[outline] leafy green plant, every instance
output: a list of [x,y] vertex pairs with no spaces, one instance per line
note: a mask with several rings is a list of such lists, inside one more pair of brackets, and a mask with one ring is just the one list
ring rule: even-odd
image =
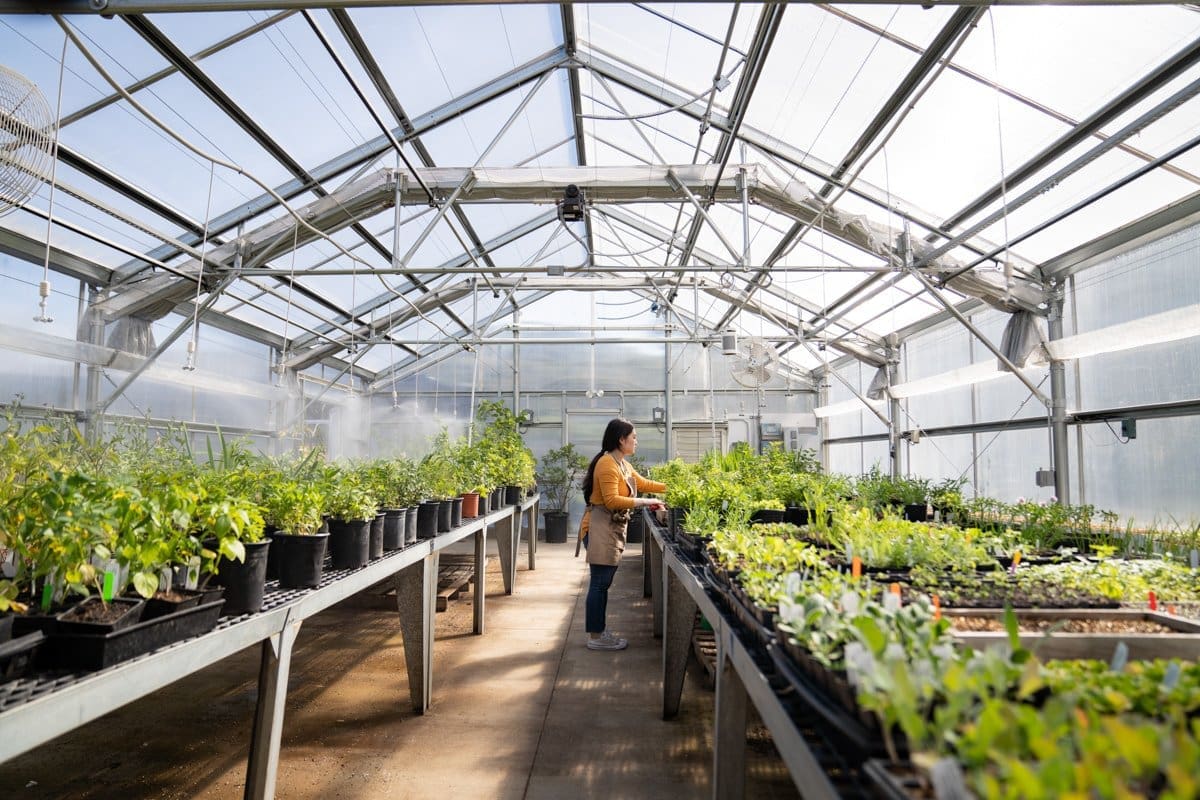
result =
[[542,466],[537,482],[546,500],[546,510],[554,512],[566,512],[578,478],[588,467],[588,460],[577,451],[571,442],[559,448],[548,451],[541,459]]

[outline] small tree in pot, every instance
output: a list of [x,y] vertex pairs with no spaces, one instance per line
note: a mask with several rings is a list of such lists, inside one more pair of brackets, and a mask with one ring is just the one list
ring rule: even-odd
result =
[[574,448],[573,444],[568,443],[562,447],[547,452],[542,458],[542,469],[537,478],[541,490],[546,503],[546,509],[544,513],[546,529],[546,542],[563,543],[567,538],[568,508],[572,493],[576,487],[576,481],[580,474],[586,470],[588,465],[587,459]]

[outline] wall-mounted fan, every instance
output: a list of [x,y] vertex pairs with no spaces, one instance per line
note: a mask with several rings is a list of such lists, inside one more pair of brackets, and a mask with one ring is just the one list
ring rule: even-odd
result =
[[0,216],[25,203],[34,192],[50,169],[54,138],[54,120],[48,105],[40,90],[24,76],[0,64]]
[[779,360],[778,352],[771,344],[757,337],[750,337],[737,340],[737,353],[730,360],[730,374],[737,383],[748,388],[759,389],[771,379]]

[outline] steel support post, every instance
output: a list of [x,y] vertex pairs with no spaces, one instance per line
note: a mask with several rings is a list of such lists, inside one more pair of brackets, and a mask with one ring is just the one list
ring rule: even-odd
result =
[[665,388],[664,399],[665,447],[665,459],[669,461],[673,458],[672,425],[672,379],[671,360],[672,354],[671,339],[673,326],[668,321],[664,334],[665,339],[664,348],[664,384]]
[[899,478],[901,474],[901,440],[902,415],[901,400],[890,395],[890,387],[897,385],[900,381],[899,376],[899,352],[894,343],[889,343],[887,369],[889,393],[889,439],[891,459],[891,474],[893,478]]
[[[1068,429],[1066,418],[1066,386],[1065,375],[1066,363],[1060,360],[1052,360],[1050,366],[1051,392],[1051,427],[1055,489],[1056,496],[1060,504],[1068,505],[1070,500]],[[1054,341],[1063,338],[1063,297],[1060,289],[1052,295],[1048,319],[1049,340]]]
[[651,592],[652,602],[653,634],[655,638],[662,638],[664,625],[663,554],[662,546],[657,537],[648,534],[647,538],[649,555]]
[[713,758],[712,797],[716,800],[741,800],[745,795],[745,771],[748,695],[742,680],[729,659],[734,632],[722,623],[718,627],[716,672],[715,725]]
[[[647,515],[643,520],[642,562],[643,584],[643,597],[648,598],[653,596],[653,588],[651,575],[650,552],[654,544],[654,540],[650,522]],[[640,513],[646,514],[644,508]]]
[[486,566],[487,562],[487,525],[474,534],[474,566],[475,576],[473,592],[473,634],[482,635],[485,631]]
[[532,570],[536,569],[536,556],[538,540],[538,528],[537,524],[540,505],[540,496],[537,496],[529,507],[524,511],[524,522],[527,533],[528,551],[528,568]]
[[437,583],[439,552],[434,551],[409,567],[395,574],[393,581],[396,592],[412,705],[415,713],[424,714],[431,702]]
[[262,641],[258,693],[244,795],[247,800],[271,800],[274,796],[291,656],[294,642],[303,620],[295,620],[286,622],[280,632]]
[[[85,431],[90,441],[98,441],[100,434],[100,417],[91,415],[91,410],[99,404],[100,384],[103,370],[101,366],[89,363],[86,375],[86,389],[84,410],[87,415]],[[103,293],[93,287],[89,287],[89,302],[87,311],[88,329],[88,341],[95,345],[103,345],[104,323],[102,312],[96,305]]]
[[510,514],[505,518],[493,524],[493,534],[496,540],[498,549],[505,594],[512,595],[516,578],[517,537],[514,522],[517,508],[509,506]]
[[698,606],[672,569],[666,569],[663,584],[665,627],[663,634],[663,720],[673,719],[678,713]]

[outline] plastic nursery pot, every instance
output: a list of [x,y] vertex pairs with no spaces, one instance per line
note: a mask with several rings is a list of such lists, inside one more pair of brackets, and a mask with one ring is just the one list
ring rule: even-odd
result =
[[400,549],[405,545],[405,533],[407,514],[407,510],[402,508],[390,508],[385,510],[383,545],[385,551]]
[[906,520],[916,522],[922,522],[926,521],[928,517],[927,513],[928,509],[926,504],[922,503],[918,504],[906,504],[904,507],[904,516]]
[[490,494],[479,494],[478,509],[479,515],[487,515],[491,511],[490,500]]
[[369,539],[369,559],[374,560],[382,557],[384,550],[384,540],[386,519],[384,513],[380,513],[371,521]]
[[479,514],[479,495],[475,492],[463,493],[462,500],[463,498],[462,515],[464,519],[476,518]]
[[329,533],[309,535],[278,535],[276,546],[279,552],[279,583],[281,588],[297,589],[316,588],[320,583],[323,571],[324,561],[330,537]]
[[515,505],[520,503],[522,490],[520,486],[504,486],[505,491],[504,500],[506,505]]
[[452,527],[452,519],[453,503],[449,500],[441,500],[439,504],[437,522],[437,531],[440,533],[451,531]]
[[278,579],[278,558],[277,547],[275,543],[274,535],[278,529],[275,525],[268,525],[264,527],[264,537],[269,538],[272,544],[268,547],[268,555],[266,571],[266,580]]
[[245,558],[243,562],[220,558],[217,568],[217,576],[225,589],[225,604],[222,610],[222,615],[233,615],[259,612],[263,608],[268,554],[271,540],[264,540],[259,542],[244,544]]
[[69,610],[59,615],[55,633],[107,633],[131,626],[139,621],[145,607],[145,601],[139,597],[134,598],[114,597],[105,604],[100,597],[94,596],[86,599]]
[[546,543],[565,543],[567,539],[567,532],[569,516],[568,512],[554,511],[548,511],[544,513],[546,536]]
[[404,541],[405,545],[412,545],[417,541],[418,535],[418,522],[419,506],[414,505],[406,510],[405,523],[405,532]]
[[459,528],[463,522],[463,497],[459,497],[451,499],[451,528]]
[[754,512],[751,517],[750,522],[759,524],[780,523],[785,522],[785,511],[773,509],[761,509]]
[[355,569],[366,565],[369,561],[371,524],[370,520],[353,521],[329,520],[330,534],[329,546],[333,569]]
[[418,508],[417,529],[417,539],[433,539],[437,534],[440,503],[435,500],[428,500],[421,503]]
[[641,543],[644,539],[644,533],[645,517],[639,508],[631,517],[627,528],[626,539],[628,543]]

